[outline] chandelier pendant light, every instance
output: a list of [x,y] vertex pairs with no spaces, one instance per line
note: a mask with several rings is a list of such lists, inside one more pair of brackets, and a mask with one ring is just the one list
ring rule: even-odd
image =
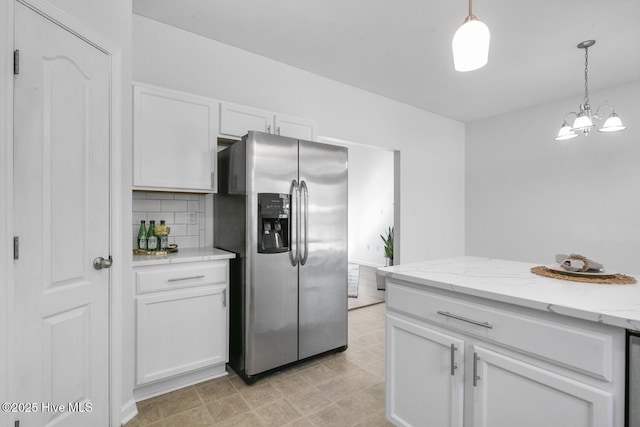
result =
[[456,32],[452,41],[452,45],[454,64],[455,69],[462,72],[475,70],[480,68],[487,64],[490,40],[490,33],[488,27],[478,19],[472,12],[472,0],[469,0],[469,13],[463,24]]
[[[600,114],[600,109],[609,109],[610,113],[603,125],[599,130],[601,132],[614,132],[626,129],[618,115],[615,112],[613,106],[606,104],[601,105],[596,109],[596,113],[592,115],[592,110],[589,101],[588,78],[588,49],[595,44],[595,40],[587,40],[578,44],[577,47],[585,50],[584,91],[584,97],[583,102],[579,107],[579,111],[567,113],[564,118],[561,127],[555,140],[560,141],[573,139],[578,136],[577,131],[587,136],[591,129],[595,126],[593,120],[603,118]],[[573,126],[568,125],[567,119],[571,114],[576,116]]]

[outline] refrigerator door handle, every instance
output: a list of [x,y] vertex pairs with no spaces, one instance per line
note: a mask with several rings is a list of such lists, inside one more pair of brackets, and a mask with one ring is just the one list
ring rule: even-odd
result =
[[300,188],[298,182],[294,179],[291,183],[289,194],[292,200],[290,209],[294,210],[290,216],[295,222],[295,225],[291,224],[290,226],[292,231],[295,231],[295,236],[291,236],[290,240],[293,244],[295,241],[295,255],[293,249],[289,251],[289,256],[291,264],[295,267],[298,263],[300,259],[299,247],[300,245],[299,237],[300,233]]
[[300,265],[305,265],[308,258],[308,226],[309,222],[308,217],[308,189],[305,181],[303,179],[300,184],[300,187],[303,199],[303,204],[304,208],[301,214],[302,215],[304,235],[304,244],[303,248],[304,252],[302,258],[300,261]]

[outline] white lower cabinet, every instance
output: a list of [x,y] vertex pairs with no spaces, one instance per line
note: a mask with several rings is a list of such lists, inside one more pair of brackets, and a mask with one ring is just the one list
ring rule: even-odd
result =
[[[473,346],[474,350],[471,359],[475,373],[475,383],[473,387],[473,426],[490,427],[534,426],[557,427],[576,426],[595,427],[613,425],[613,393],[589,385],[544,369],[534,364],[522,361],[479,346]],[[470,381],[474,382],[473,372]]]
[[143,384],[209,366],[226,362],[226,337],[222,327],[226,325],[226,288],[218,286],[198,289],[167,292],[149,296],[139,297],[137,303],[137,330],[138,342],[137,365],[137,383]]
[[137,400],[214,377],[226,374],[225,364],[228,360],[228,260],[195,262],[172,265],[147,266],[133,269],[137,285],[136,308],[136,370]]
[[500,304],[482,305],[482,300],[471,298],[457,300],[454,293],[442,292],[434,293],[387,280],[386,396],[386,416],[397,426],[470,427],[622,427],[624,423],[624,330],[574,319],[566,320],[542,315],[538,318],[533,310],[497,308]]
[[388,418],[397,425],[416,426],[463,426],[464,356],[464,342],[454,336],[436,331],[418,323],[409,321],[392,315],[387,315],[387,362],[386,373],[387,393],[386,397]]

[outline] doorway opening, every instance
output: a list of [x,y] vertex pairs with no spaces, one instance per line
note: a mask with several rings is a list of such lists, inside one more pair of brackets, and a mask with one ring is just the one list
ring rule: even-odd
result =
[[[394,249],[398,242],[391,246],[391,254],[387,253],[382,237],[387,238],[389,231],[397,231],[395,224],[399,216],[397,211],[399,197],[398,190],[399,186],[395,185],[399,172],[396,160],[399,152],[390,149],[320,136],[317,141],[345,146],[349,149],[348,186],[348,306],[349,310],[383,302],[385,301],[385,290],[378,285],[376,279],[376,269],[389,265],[397,258]],[[394,255],[390,259],[387,255]]]

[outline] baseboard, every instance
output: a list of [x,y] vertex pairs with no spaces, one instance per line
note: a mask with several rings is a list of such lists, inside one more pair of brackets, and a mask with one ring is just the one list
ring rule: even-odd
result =
[[385,267],[385,265],[380,264],[368,261],[366,261],[355,259],[349,259],[348,262],[349,263],[357,264],[366,266],[374,268]]
[[134,399],[132,398],[122,406],[121,411],[121,425],[124,425],[138,414],[136,403]]
[[202,382],[228,375],[225,364],[223,363],[212,367],[209,367],[176,376],[163,380],[159,380],[148,384],[142,385],[134,389],[133,394],[135,401],[140,401]]

